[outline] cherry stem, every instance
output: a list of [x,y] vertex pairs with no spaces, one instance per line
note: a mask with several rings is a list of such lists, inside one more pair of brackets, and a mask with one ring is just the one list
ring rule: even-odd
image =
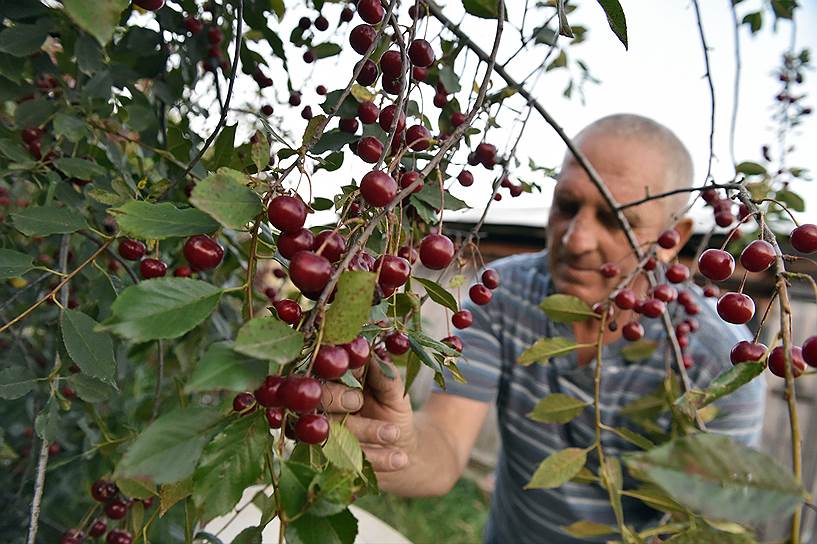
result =
[[247,265],[246,294],[245,302],[248,320],[252,320],[254,316],[253,313],[253,299],[255,272],[255,263],[257,251],[257,246],[259,237],[258,234],[261,219],[259,216],[254,223],[251,235],[251,241]]
[[760,202],[770,202],[775,204],[788,214],[791,219],[795,225],[795,226],[799,227],[800,225],[796,218],[794,216],[786,205],[773,198],[765,198],[760,200]]

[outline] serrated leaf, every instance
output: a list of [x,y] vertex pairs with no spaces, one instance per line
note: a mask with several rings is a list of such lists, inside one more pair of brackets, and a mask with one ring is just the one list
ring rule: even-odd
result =
[[186,278],[155,278],[129,287],[122,291],[111,306],[112,316],[101,324],[101,328],[110,330],[117,334],[138,343],[150,340],[176,338],[191,330],[210,316],[218,305],[222,290],[207,282]]
[[14,112],[15,120],[18,128],[35,127],[45,124],[57,110],[57,106],[54,101],[43,98],[36,98],[38,99],[28,100],[18,105]]
[[185,393],[215,390],[221,390],[241,392],[254,389],[262,382],[268,371],[268,363],[263,361],[240,354],[233,350],[231,342],[217,342],[210,345],[196,366],[184,389]]
[[230,424],[207,445],[202,454],[193,476],[194,489],[193,494],[194,503],[204,519],[209,519],[226,513],[233,509],[241,498],[245,489],[256,482],[264,466],[264,455],[270,441],[269,427],[261,413],[255,415],[242,417]]
[[270,316],[264,316],[252,319],[243,325],[239,330],[233,349],[238,352],[259,359],[267,360],[281,365],[289,363],[299,355],[304,345],[303,333],[294,329],[283,322]]
[[53,123],[55,135],[64,137],[70,141],[76,143],[88,136],[88,129],[87,125],[83,120],[76,116],[67,114],[63,112],[59,112],[55,115]]
[[78,310],[66,309],[62,312],[60,323],[63,342],[71,360],[77,364],[84,374],[112,385],[115,385],[116,361],[114,355],[113,342],[109,334],[94,330],[99,325],[95,320]]
[[550,455],[542,462],[534,473],[529,483],[525,485],[525,489],[546,489],[559,487],[575,476],[585,465],[587,453],[586,449],[576,448],[566,448]]
[[318,517],[307,514],[289,524],[286,531],[286,542],[293,544],[353,544],[358,530],[358,521],[350,511],[346,509],[340,513],[329,517]]
[[625,47],[628,50],[627,26],[624,11],[618,0],[598,0],[598,2],[604,10],[611,29]]
[[580,520],[568,526],[564,526],[561,528],[571,536],[578,538],[600,536],[617,533],[618,531],[616,527],[587,520]]
[[747,446],[742,445],[723,435],[701,433],[678,438],[650,451],[624,456],[628,466],[644,474],[661,487],[677,502],[707,517],[741,523],[755,523],[769,519],[781,518],[790,514],[804,503],[805,491],[789,470],[767,455]]
[[28,236],[47,236],[53,234],[71,233],[88,227],[84,218],[74,210],[67,208],[60,208],[49,206],[37,206],[26,208],[10,214],[16,229]]
[[114,394],[115,390],[112,386],[100,380],[87,376],[81,373],[71,374],[68,378],[68,384],[76,393],[79,398],[86,402],[93,403],[102,402],[107,400]]
[[458,305],[453,295],[435,281],[429,279],[417,277],[413,277],[412,279],[420,283],[425,289],[430,299],[454,312],[460,311]]
[[62,157],[54,161],[55,166],[67,176],[76,178],[82,180],[92,180],[94,177],[102,175],[106,172],[105,168],[85,159],[73,157]]
[[180,209],[168,202],[155,204],[144,201],[132,200],[117,208],[112,208],[108,211],[114,215],[121,230],[124,234],[140,239],[155,240],[163,240],[168,238],[189,236],[213,232],[219,228],[219,223],[203,212],[195,208]]
[[527,414],[527,417],[535,421],[546,423],[565,423],[573,419],[582,413],[588,404],[577,399],[561,393],[554,393],[540,400],[531,412]]
[[255,134],[255,140],[251,146],[251,156],[258,172],[265,170],[269,163],[270,157],[270,144],[265,134],[258,130]]
[[190,196],[190,203],[213,218],[225,227],[236,229],[241,229],[261,213],[263,207],[260,199],[256,193],[246,185],[246,176],[234,170],[222,168],[216,174],[212,174],[197,183]]
[[36,378],[31,371],[24,367],[20,366],[12,366],[0,370],[0,398],[7,400],[13,400],[24,396],[33,389],[36,384]]
[[140,499],[147,499],[156,496],[156,487],[152,482],[144,480],[132,478],[120,478],[115,481],[117,486],[124,495],[129,498]]
[[359,333],[369,316],[376,282],[376,273],[361,271],[347,271],[340,274],[334,301],[326,312],[323,342],[329,344],[339,344],[351,342]]
[[762,175],[767,173],[766,168],[760,164],[755,162],[749,161],[745,161],[738,164],[735,168],[738,173],[742,173],[746,175]]
[[159,508],[160,516],[164,516],[173,506],[183,499],[191,495],[193,491],[193,483],[192,478],[189,478],[170,484],[161,485],[159,493],[160,501]]
[[17,251],[0,248],[0,279],[4,279],[22,276],[34,267],[33,259],[28,255]]
[[63,0],[63,6],[65,10],[78,26],[93,36],[104,46],[112,39],[113,32],[119,21],[121,13],[128,5],[127,0],[101,0],[91,3],[85,0]]
[[657,342],[646,339],[642,339],[637,341],[629,343],[621,349],[621,354],[624,359],[629,362],[636,362],[651,357],[657,348]]
[[700,409],[718,399],[731,393],[760,375],[765,370],[765,363],[761,361],[753,361],[751,362],[743,362],[729,368],[713,379],[704,391],[694,390],[688,391],[675,401],[677,406],[689,405],[694,411]]
[[565,337],[550,337],[548,338],[540,338],[531,346],[524,351],[517,359],[517,364],[527,366],[533,363],[547,364],[551,357],[563,355],[572,352],[580,346],[577,343]]
[[597,317],[597,315],[587,303],[575,296],[562,294],[555,294],[547,297],[540,302],[539,306],[552,321],[560,323],[570,323],[580,321],[584,321],[591,317]]
[[292,517],[299,513],[307,502],[309,489],[313,480],[318,472],[310,466],[292,461],[286,461],[281,463],[281,473],[279,483],[280,487],[282,507],[287,516]]
[[142,478],[148,479],[157,484],[179,482],[192,474],[204,447],[217,430],[217,424],[222,417],[217,409],[202,407],[188,407],[174,410],[162,415],[143,431],[130,446],[117,467],[116,472],[117,477]]
[[363,455],[360,444],[355,436],[342,423],[333,420],[330,424],[330,432],[327,440],[322,449],[323,453],[329,461],[340,469],[353,470],[359,474],[362,470]]

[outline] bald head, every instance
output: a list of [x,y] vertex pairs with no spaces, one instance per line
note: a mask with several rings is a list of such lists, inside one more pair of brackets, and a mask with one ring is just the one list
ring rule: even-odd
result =
[[[649,118],[633,114],[615,114],[599,119],[586,127],[574,138],[579,145],[582,140],[599,135],[638,142],[662,157],[664,176],[649,187],[650,194],[681,188],[691,187],[693,183],[693,166],[691,157],[686,147],[672,131],[663,125]],[[676,211],[688,202],[688,194],[683,193],[663,200],[668,212]],[[646,197],[647,187],[643,190]]]

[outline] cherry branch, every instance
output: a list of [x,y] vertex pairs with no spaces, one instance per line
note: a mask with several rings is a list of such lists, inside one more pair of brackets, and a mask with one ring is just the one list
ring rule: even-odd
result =
[[733,105],[730,126],[729,143],[730,141],[730,154],[733,164],[737,167],[737,162],[735,154],[735,138],[739,101],[739,86],[742,66],[741,62],[740,43],[739,31],[740,27],[737,16],[735,4],[732,0],[728,0],[733,22],[734,36],[735,62],[735,70],[733,96]]
[[714,152],[715,111],[715,93],[710,66],[709,55],[709,51],[702,24],[702,19],[698,0],[692,0],[696,15],[696,20],[703,52],[706,72],[705,77],[707,81],[710,93],[711,107],[710,117],[709,152],[706,181],[710,181],[712,163]]
[[646,196],[646,197],[619,205],[619,210],[624,210],[633,207],[655,200],[657,200],[678,194],[697,192],[713,189],[722,189],[731,190],[739,189],[743,183],[738,183],[712,184],[707,184],[703,186],[695,187],[678,188],[655,194]]

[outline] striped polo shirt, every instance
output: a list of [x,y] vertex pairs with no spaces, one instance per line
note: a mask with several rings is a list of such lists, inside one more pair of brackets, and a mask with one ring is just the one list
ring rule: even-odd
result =
[[[567,483],[556,489],[523,489],[540,463],[550,454],[568,447],[588,448],[595,440],[593,408],[586,408],[580,416],[565,425],[538,423],[526,417],[540,399],[552,393],[563,393],[593,405],[593,363],[579,368],[574,353],[552,358],[547,365],[535,364],[525,367],[515,363],[517,357],[540,337],[561,336],[574,339],[571,325],[551,322],[537,304],[553,291],[546,251],[504,258],[491,264],[500,274],[501,283],[487,307],[464,303],[474,316],[473,326],[459,332],[465,347],[458,366],[469,383],[460,384],[448,376],[446,393],[496,404],[501,442],[489,520],[485,530],[485,543],[496,544],[603,542],[608,539],[575,539],[561,529],[581,519],[616,525],[605,490],[597,485]],[[664,376],[664,350],[660,345],[651,358],[630,364],[619,353],[627,342],[621,339],[603,348],[603,371],[600,395],[603,423],[612,426],[624,426],[640,432],[621,412],[623,406],[642,396],[657,390]],[[694,387],[702,388],[729,366],[729,351],[737,341],[750,338],[747,327],[727,324],[716,315],[713,299],[705,299],[696,287],[693,293],[702,311],[697,316],[701,328],[691,336],[687,350],[696,362],[688,374]],[[730,435],[741,442],[756,445],[760,437],[765,401],[765,377],[759,377],[716,403],[720,415],[707,426],[709,430]],[[656,522],[661,514],[624,496],[625,523],[637,529]],[[638,449],[609,432],[602,432],[602,444],[608,456]],[[660,340],[664,335],[660,320],[643,318],[646,339]],[[588,457],[588,467],[597,474],[598,466],[594,451]],[[668,430],[669,419],[664,415],[657,423]],[[634,483],[625,478],[625,489]]]

